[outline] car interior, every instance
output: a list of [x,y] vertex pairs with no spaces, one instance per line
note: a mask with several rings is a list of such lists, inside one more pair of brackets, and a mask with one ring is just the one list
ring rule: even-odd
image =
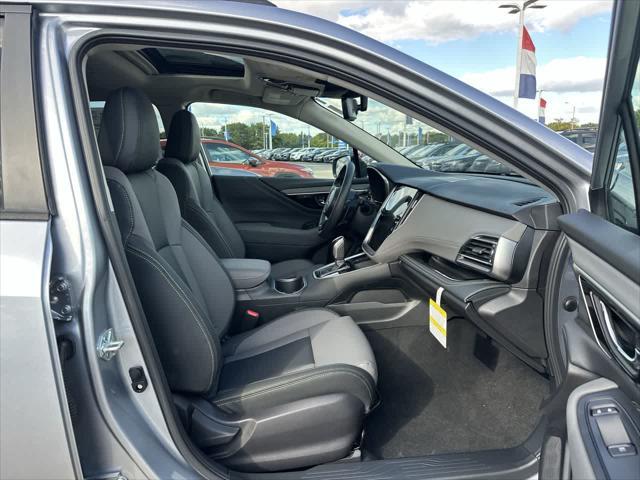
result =
[[[108,43],[90,50],[86,63],[86,87],[90,101],[105,101],[96,139],[126,258],[180,419],[191,440],[209,459],[241,472],[283,472],[329,463],[417,457],[445,453],[502,450],[505,456],[541,448],[545,402],[552,389],[543,321],[545,273],[559,230],[560,203],[548,190],[517,174],[439,172],[418,167],[393,148],[318,101],[360,98],[349,86],[320,73],[261,58],[228,56],[195,49]],[[299,119],[341,139],[353,148],[352,161],[341,164],[334,179],[213,175],[203,157],[198,120],[188,108],[194,101],[257,107]],[[429,312],[443,310],[447,318],[440,335],[432,333]],[[163,153],[154,106],[168,135]],[[358,152],[376,160],[368,165],[359,161]]]

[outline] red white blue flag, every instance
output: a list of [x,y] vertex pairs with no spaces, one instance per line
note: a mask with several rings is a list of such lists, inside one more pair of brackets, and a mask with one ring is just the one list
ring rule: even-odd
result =
[[523,25],[522,39],[522,43],[520,51],[520,67],[519,88],[518,97],[523,98],[534,99],[536,96],[536,64],[535,47],[527,29]]
[[539,102],[538,117],[538,121],[543,124],[545,124],[545,116],[546,104],[547,104],[546,100],[541,97],[540,96]]

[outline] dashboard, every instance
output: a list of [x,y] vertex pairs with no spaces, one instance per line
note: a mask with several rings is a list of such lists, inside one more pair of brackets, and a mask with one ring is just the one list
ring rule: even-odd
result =
[[362,250],[375,263],[397,264],[399,273],[420,286],[432,299],[436,290],[444,288],[443,300],[452,311],[469,319],[492,337],[502,341],[510,350],[535,368],[543,371],[547,353],[543,331],[543,296],[539,290],[540,274],[548,252],[560,234],[556,218],[563,213],[555,198],[543,189],[520,178],[437,172],[395,165],[377,164],[368,168],[371,197],[380,207],[363,241]]
[[442,173],[398,166],[378,165],[368,169],[372,196],[381,206],[363,242],[363,250],[371,259],[380,263],[392,261],[410,252],[427,252],[464,269],[473,270],[495,280],[514,282],[521,278],[529,258],[535,231],[558,230],[554,220],[561,212],[558,202],[543,189],[519,179]]

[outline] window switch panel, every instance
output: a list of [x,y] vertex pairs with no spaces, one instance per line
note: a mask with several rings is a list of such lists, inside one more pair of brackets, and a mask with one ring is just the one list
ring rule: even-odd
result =
[[614,458],[628,456],[636,455],[637,451],[635,445],[626,443],[626,444],[612,445],[608,447],[609,454]]

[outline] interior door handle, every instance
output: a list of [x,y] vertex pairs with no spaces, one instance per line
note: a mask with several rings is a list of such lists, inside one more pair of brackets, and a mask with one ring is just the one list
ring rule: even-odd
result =
[[637,362],[640,355],[640,353],[637,346],[634,347],[633,357],[629,356],[621,345],[617,334],[614,329],[608,307],[600,299],[599,302],[601,313],[606,329],[606,335],[610,338],[611,342],[619,354],[627,361],[631,363]]
[[640,378],[640,333],[635,331],[634,338],[634,342],[632,346],[632,352],[628,352],[628,347],[626,350],[621,342],[615,327],[610,308],[594,292],[590,292],[592,297],[597,316],[601,324],[603,333],[607,344],[611,353],[621,366],[635,379]]

